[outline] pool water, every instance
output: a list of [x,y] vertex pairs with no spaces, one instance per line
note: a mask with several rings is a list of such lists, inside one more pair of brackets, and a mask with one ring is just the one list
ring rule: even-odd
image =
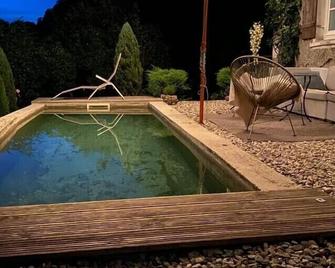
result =
[[57,203],[114,199],[179,195],[235,191],[242,188],[230,189],[227,182],[232,178],[217,178],[173,135],[171,131],[152,115],[66,115],[42,114],[20,129],[17,133],[0,153],[0,206],[33,204]]

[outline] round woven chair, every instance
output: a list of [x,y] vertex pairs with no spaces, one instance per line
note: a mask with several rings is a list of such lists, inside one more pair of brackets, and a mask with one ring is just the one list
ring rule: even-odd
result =
[[[250,140],[254,124],[259,114],[264,113],[277,106],[290,100],[289,105],[284,106],[287,112],[286,116],[288,117],[294,137],[296,135],[289,113],[292,109],[295,101],[301,94],[301,86],[293,75],[283,66],[267,58],[259,56],[242,56],[237,58],[232,62],[230,67],[234,93],[235,103],[239,110],[238,114],[242,117],[246,125],[247,131],[250,125],[251,127],[249,137]],[[287,108],[291,105],[290,109]]]

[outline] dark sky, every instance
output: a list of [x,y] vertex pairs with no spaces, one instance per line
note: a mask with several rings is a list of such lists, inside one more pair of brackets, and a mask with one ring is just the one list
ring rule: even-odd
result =
[[[208,29],[208,35],[207,72],[209,80],[209,86],[215,86],[215,73],[221,68],[229,65],[235,57],[245,54],[250,54],[249,47],[249,29],[255,21],[264,21],[265,8],[264,7],[265,0],[249,1],[239,1],[209,0]],[[189,71],[193,80],[193,84],[197,84],[200,47],[202,32],[202,0],[140,0],[140,6],[143,16],[147,21],[160,24],[166,39],[170,46],[173,57],[173,66],[185,69]],[[270,50],[264,48],[261,54],[268,55]]]
[[[175,68],[182,68],[188,71],[192,79],[192,85],[198,84],[198,71],[200,47],[202,28],[202,0],[139,0],[141,13],[142,21],[160,25],[164,37],[166,42],[169,46],[172,57],[172,66]],[[215,73],[221,68],[229,65],[232,60],[236,57],[245,54],[250,54],[249,49],[249,29],[255,21],[264,21],[264,6],[265,0],[249,1],[239,1],[209,0],[208,46],[207,63],[207,70],[210,86],[215,86]],[[19,18],[20,19],[36,22],[39,17],[43,16],[46,9],[53,6],[56,0],[0,0],[0,18],[12,21]],[[263,50],[260,55],[269,55],[268,49]],[[265,48],[264,41],[262,47]]]
[[0,0],[0,18],[8,21],[12,21],[20,19],[21,20],[36,22],[38,18],[43,16],[46,9],[53,7],[57,0]]

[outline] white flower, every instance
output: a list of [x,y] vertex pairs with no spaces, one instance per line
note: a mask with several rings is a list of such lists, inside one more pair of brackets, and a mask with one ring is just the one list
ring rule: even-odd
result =
[[255,22],[249,31],[250,37],[250,49],[252,53],[252,55],[258,55],[262,38],[264,34],[264,29],[263,25],[259,22]]

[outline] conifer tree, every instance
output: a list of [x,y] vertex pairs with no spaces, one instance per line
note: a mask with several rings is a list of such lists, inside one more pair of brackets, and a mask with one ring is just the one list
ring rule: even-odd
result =
[[0,116],[2,116],[8,113],[9,113],[9,109],[7,96],[5,91],[5,87],[2,79],[0,76]]
[[122,56],[119,67],[117,71],[115,79],[115,83],[118,88],[123,94],[128,95],[139,95],[143,93],[142,85],[143,75],[143,69],[140,58],[140,51],[137,39],[129,23],[127,21],[121,29],[115,51],[115,61],[121,52]]
[[13,112],[16,108],[16,94],[13,75],[10,65],[6,56],[2,48],[0,46],[0,75],[2,79],[5,88],[5,92],[8,100],[9,110]]

